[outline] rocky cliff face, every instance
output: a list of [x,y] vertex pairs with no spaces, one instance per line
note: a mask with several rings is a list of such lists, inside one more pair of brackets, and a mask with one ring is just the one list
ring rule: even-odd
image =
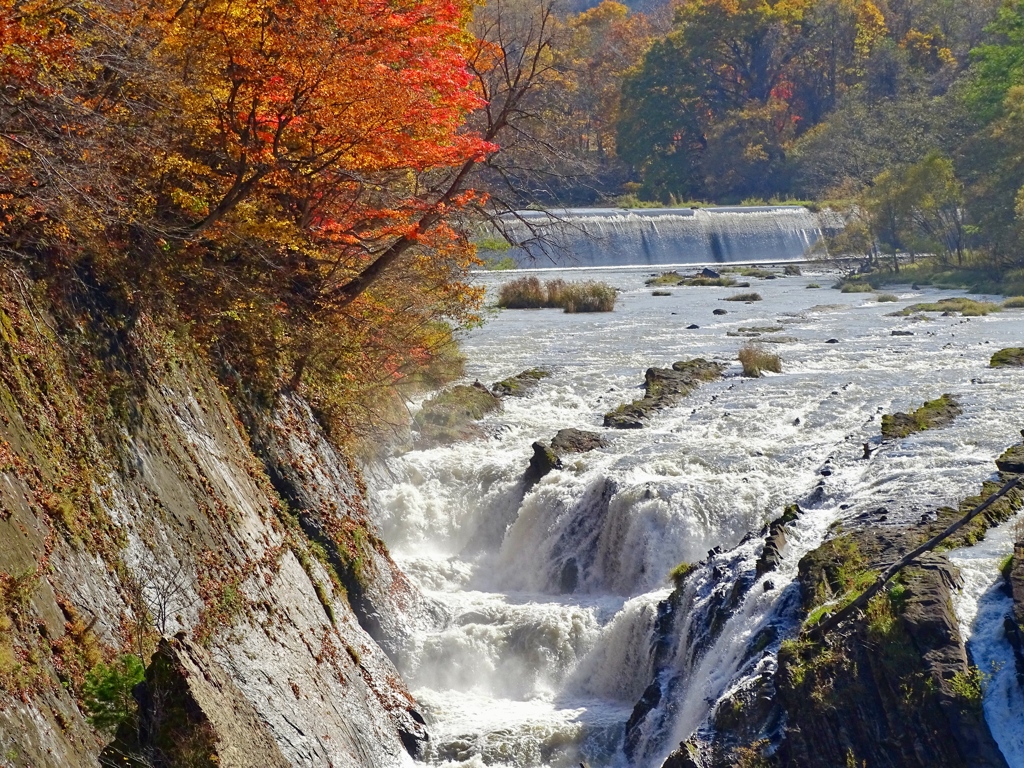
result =
[[430,617],[430,608],[394,566],[369,522],[357,473],[328,443],[301,398],[283,398],[271,409],[249,408],[241,419],[208,369],[185,341],[161,331],[143,319],[129,326],[56,323],[38,286],[10,272],[0,275],[0,756],[9,766],[95,766],[113,734],[90,727],[83,706],[89,671],[126,653],[164,664],[164,675],[151,668],[137,692],[143,704],[130,739],[121,739],[104,754],[104,762],[145,759],[156,765],[174,763],[158,736],[177,700],[186,732],[196,732],[197,765],[252,766],[255,749],[267,765],[384,767],[407,764],[426,732],[414,704],[382,646],[399,637],[404,615]]

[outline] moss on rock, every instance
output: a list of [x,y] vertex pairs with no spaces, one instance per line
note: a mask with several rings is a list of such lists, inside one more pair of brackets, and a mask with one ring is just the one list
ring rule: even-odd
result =
[[956,397],[950,394],[944,394],[935,400],[927,401],[919,408],[909,414],[900,412],[882,415],[881,431],[884,439],[899,439],[921,431],[947,426],[958,416],[962,413],[962,409]]
[[447,444],[477,436],[481,433],[473,424],[484,416],[501,408],[500,398],[481,384],[477,382],[471,385],[457,385],[446,390],[426,401],[413,421],[420,434],[416,442],[418,447],[427,447]]
[[1024,348],[1008,348],[1002,349],[993,354],[990,360],[990,367],[994,368],[1003,367],[1024,367]]

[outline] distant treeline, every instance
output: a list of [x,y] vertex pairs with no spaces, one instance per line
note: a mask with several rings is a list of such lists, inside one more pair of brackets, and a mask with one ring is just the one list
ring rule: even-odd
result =
[[869,253],[874,250],[937,253],[952,263],[962,263],[975,248],[1001,263],[1019,261],[1024,209],[1024,3],[1020,0],[685,0],[647,17],[610,0],[565,22],[571,32],[555,48],[569,75],[561,109],[548,112],[559,133],[595,159],[604,190],[626,192],[625,203],[703,201],[726,203],[780,200],[842,201],[858,218],[844,247]]

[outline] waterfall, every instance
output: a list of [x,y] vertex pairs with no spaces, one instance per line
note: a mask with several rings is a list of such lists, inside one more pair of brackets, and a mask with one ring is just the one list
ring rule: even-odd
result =
[[800,206],[729,207],[660,209],[567,209],[556,211],[521,211],[508,218],[508,228],[515,240],[527,243],[510,254],[521,268],[550,267],[555,261],[576,267],[605,267],[642,264],[653,265],[735,263],[756,261],[773,263],[806,259],[825,234],[842,228],[842,219],[832,212],[815,213]]
[[[993,347],[1020,339],[1020,318],[1007,311],[981,319],[940,316],[914,325],[871,295],[807,290],[832,276],[813,275],[756,281],[764,301],[728,304],[728,315],[714,315],[728,289],[687,287],[656,298],[645,284],[650,268],[604,270],[599,276],[621,289],[615,312],[570,316],[555,310],[507,311],[466,337],[468,379],[492,383],[534,366],[550,372],[528,396],[505,398],[502,410],[482,419],[480,439],[396,455],[375,493],[381,532],[397,562],[439,610],[413,628],[398,664],[426,718],[431,741],[420,762],[435,768],[578,768],[659,768],[666,754],[684,738],[706,743],[721,714],[775,668],[777,649],[798,627],[794,578],[801,557],[822,542],[835,522],[850,525],[883,508],[888,525],[907,524],[989,476],[993,457],[1017,438],[1018,424],[1005,416],[1024,407],[1018,370],[987,368]],[[602,414],[637,397],[645,368],[699,356],[732,364],[722,381],[709,383],[638,430],[602,429]],[[879,435],[879,413],[909,409],[948,390],[961,396],[966,412],[948,428],[921,433],[862,459],[862,444]],[[526,489],[522,481],[535,442],[568,427],[602,431],[605,447],[563,458],[562,466]],[[780,328],[783,375],[743,379],[734,361],[746,327]],[[789,528],[781,562],[770,573],[758,573],[763,525],[794,501],[805,511]],[[1017,695],[1011,662],[986,693],[986,711],[1011,741],[1021,722],[1006,697]],[[999,629],[1006,606],[988,601],[991,581],[979,581],[975,656],[988,659],[985,627]],[[696,565],[675,595],[667,574],[682,561]],[[930,288],[901,294],[900,303],[943,298],[950,293]],[[492,292],[513,275],[491,272],[478,276]],[[913,328],[913,336],[892,336],[893,329]]]

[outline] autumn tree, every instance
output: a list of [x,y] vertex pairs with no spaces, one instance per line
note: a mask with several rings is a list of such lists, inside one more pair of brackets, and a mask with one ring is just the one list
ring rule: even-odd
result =
[[[679,6],[673,32],[653,45],[639,71],[627,80],[624,90],[624,107],[617,138],[621,155],[643,171],[650,193],[713,197],[765,195],[774,191],[784,154],[782,148],[797,128],[799,116],[793,110],[792,67],[804,47],[803,25],[807,2],[774,2],[699,0]],[[723,167],[716,161],[727,156],[736,161]]]
[[574,138],[580,151],[594,152],[603,157],[615,154],[615,131],[620,113],[621,87],[626,74],[639,63],[653,35],[648,21],[642,14],[632,13],[628,7],[612,0],[604,0],[599,5],[568,19],[569,35],[564,48],[558,52],[568,76],[567,118],[575,124]]

